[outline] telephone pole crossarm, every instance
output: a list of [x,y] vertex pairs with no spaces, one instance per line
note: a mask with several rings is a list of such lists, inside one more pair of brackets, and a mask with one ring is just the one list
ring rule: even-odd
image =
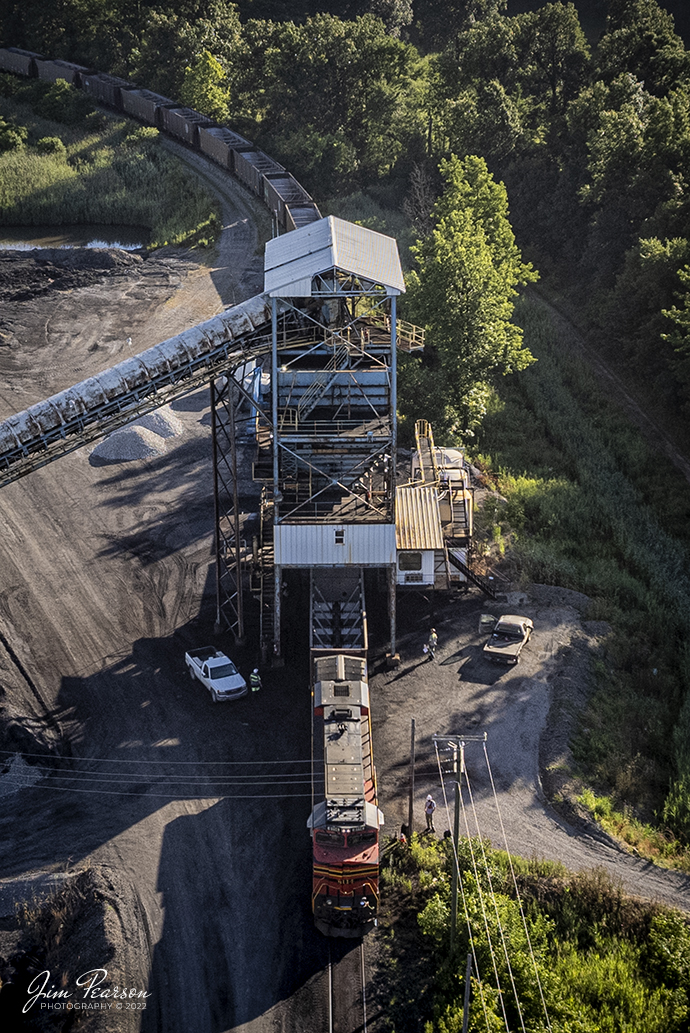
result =
[[480,735],[475,735],[445,734],[435,733],[432,737],[436,750],[440,753],[450,753],[452,758],[452,765],[450,771],[445,770],[444,774],[457,774],[464,769],[464,763],[458,764],[458,757],[464,758],[464,751],[466,744],[473,742],[487,742],[487,732]]

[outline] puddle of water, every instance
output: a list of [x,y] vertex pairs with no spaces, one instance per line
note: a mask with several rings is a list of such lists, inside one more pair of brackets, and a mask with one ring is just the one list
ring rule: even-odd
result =
[[150,238],[150,232],[145,227],[114,225],[71,225],[54,227],[42,226],[0,227],[0,249],[27,250],[36,248],[105,247],[113,247],[128,250],[135,250],[146,246]]

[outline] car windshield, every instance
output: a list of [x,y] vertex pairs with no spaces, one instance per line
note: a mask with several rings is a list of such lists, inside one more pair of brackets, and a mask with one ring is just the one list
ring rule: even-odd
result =
[[210,676],[212,680],[217,680],[236,675],[237,671],[234,664],[231,662],[217,666],[210,669]]
[[519,625],[505,624],[499,624],[495,630],[494,634],[500,637],[507,637],[519,639],[523,637],[523,630]]

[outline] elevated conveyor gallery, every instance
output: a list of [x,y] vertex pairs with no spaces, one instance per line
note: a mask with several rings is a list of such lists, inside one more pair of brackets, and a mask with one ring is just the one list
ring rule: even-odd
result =
[[[0,488],[62,456],[102,437],[220,375],[235,371],[271,352],[271,301],[262,294],[75,385],[0,422]],[[296,326],[288,314],[282,315],[279,348],[294,347],[295,339],[304,339],[304,330]]]

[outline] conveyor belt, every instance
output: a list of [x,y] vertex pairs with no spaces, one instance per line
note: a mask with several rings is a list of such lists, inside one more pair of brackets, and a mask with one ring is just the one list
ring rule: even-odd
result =
[[0,488],[68,453],[102,437],[220,375],[231,372],[250,360],[269,353],[271,346],[271,299],[261,294],[106,370],[0,422]]

